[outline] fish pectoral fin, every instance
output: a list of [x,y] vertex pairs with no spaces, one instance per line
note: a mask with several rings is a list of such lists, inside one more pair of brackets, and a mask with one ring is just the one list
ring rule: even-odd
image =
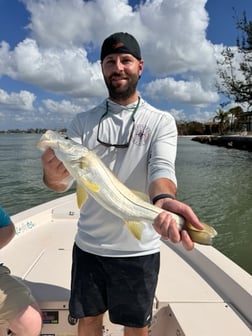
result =
[[143,224],[141,222],[131,221],[125,221],[126,226],[128,229],[134,236],[137,240],[141,240],[142,233],[143,229]]
[[86,191],[84,187],[82,187],[78,182],[76,188],[77,204],[80,209],[85,203],[88,197],[88,193]]
[[91,191],[96,193],[100,191],[100,186],[96,184],[91,182],[86,178],[82,176],[81,179],[81,180],[85,186],[85,187]]

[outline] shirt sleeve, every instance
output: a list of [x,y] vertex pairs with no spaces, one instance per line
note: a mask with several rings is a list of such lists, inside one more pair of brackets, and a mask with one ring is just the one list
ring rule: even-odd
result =
[[149,184],[155,180],[159,178],[167,178],[173,181],[177,187],[177,181],[175,171],[175,164],[177,149],[177,129],[175,119],[168,113],[162,115],[162,117],[159,122],[154,133],[150,150],[149,162],[148,167],[148,180]]
[[82,123],[79,119],[79,115],[76,115],[70,124],[67,131],[67,136],[77,143],[81,144],[82,135],[83,131],[83,127]]
[[0,209],[0,227],[2,227],[7,226],[11,224],[11,220],[8,214],[1,208]]

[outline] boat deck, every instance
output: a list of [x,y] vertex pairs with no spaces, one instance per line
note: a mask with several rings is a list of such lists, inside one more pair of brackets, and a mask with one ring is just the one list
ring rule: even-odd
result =
[[[149,335],[156,336],[180,335],[195,336],[219,336],[223,335],[236,336],[251,336],[252,306],[252,277],[213,248],[199,246],[191,252],[185,252],[180,246],[163,243],[161,249],[161,267],[153,312],[154,316]],[[44,322],[41,335],[48,336],[77,336],[77,327],[68,323],[68,306],[71,266],[71,255],[77,220],[79,211],[75,204],[75,195],[70,195],[34,208],[12,217],[16,227],[17,234],[13,242],[1,251],[1,259],[11,270],[14,275],[26,282],[38,301],[42,310]],[[111,325],[106,314],[103,335],[108,336],[116,336],[123,335],[121,326]],[[229,275],[222,271],[226,268],[230,271]],[[0,336],[6,335],[0,332]]]

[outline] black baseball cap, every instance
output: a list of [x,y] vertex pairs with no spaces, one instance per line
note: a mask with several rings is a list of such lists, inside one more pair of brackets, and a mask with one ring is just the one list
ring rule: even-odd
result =
[[100,58],[102,62],[106,56],[113,53],[124,53],[133,55],[133,56],[139,60],[141,59],[141,54],[140,47],[136,39],[130,34],[126,32],[119,32],[111,35],[105,39],[102,45]]

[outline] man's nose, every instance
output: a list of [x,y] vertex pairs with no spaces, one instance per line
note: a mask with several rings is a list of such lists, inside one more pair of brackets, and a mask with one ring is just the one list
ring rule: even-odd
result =
[[115,66],[116,70],[121,71],[122,71],[124,67],[123,64],[119,58],[117,58],[115,64]]

